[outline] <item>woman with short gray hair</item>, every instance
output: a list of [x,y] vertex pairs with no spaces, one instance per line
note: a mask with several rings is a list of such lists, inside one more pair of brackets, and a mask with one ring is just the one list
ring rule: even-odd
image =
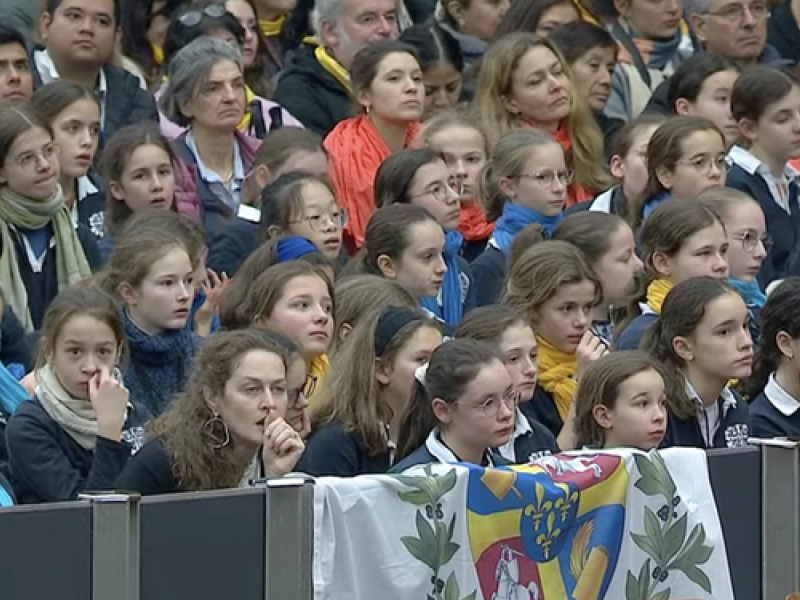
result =
[[246,175],[252,170],[261,142],[238,131],[237,127],[244,117],[246,110],[246,95],[242,61],[238,49],[226,41],[209,37],[201,37],[181,49],[169,63],[167,83],[159,102],[162,113],[169,120],[185,128],[186,132],[174,141],[178,163],[179,180],[176,185],[180,191],[194,193],[200,198],[204,224],[209,235],[221,227],[222,222],[237,213],[240,203],[240,197]]

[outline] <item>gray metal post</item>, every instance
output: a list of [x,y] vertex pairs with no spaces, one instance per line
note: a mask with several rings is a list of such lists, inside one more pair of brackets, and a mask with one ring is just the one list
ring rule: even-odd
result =
[[140,600],[139,581],[140,577],[139,558],[140,549],[139,508],[140,496],[136,494],[120,493],[88,493],[80,496],[81,499],[91,501],[93,516],[92,576],[92,600]]
[[762,442],[763,478],[762,520],[763,552],[763,599],[768,600],[787,598],[790,594],[800,591],[800,443],[780,440]]
[[313,479],[300,474],[278,479],[267,480],[264,484],[266,497],[266,524],[265,541],[266,545],[265,586],[265,600],[313,600],[312,570],[313,550]]

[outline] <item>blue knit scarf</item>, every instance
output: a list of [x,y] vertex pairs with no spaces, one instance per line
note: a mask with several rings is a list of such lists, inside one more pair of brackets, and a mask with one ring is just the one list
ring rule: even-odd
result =
[[756,307],[760,309],[766,304],[767,297],[761,289],[757,281],[744,281],[732,278],[727,281],[743,298],[748,307]]
[[642,219],[643,221],[647,219],[657,207],[661,205],[664,201],[668,200],[672,195],[668,192],[663,192],[648,200],[645,204],[642,209]]
[[550,237],[555,229],[563,219],[563,212],[553,216],[547,216],[535,210],[508,201],[504,204],[502,216],[497,220],[495,230],[490,242],[502,251],[506,256],[510,255],[511,244],[516,235],[527,226],[535,223],[541,225],[545,236]]
[[446,232],[446,243],[444,253],[444,259],[447,267],[447,271],[444,277],[443,286],[439,298],[431,297],[421,299],[419,304],[437,318],[452,326],[457,326],[461,321],[463,314],[463,308],[460,271],[458,258],[463,242],[463,237],[460,232],[454,230]]
[[131,319],[127,311],[123,311],[122,316],[124,328],[130,351],[130,361],[124,376],[125,385],[129,389],[131,400],[146,406],[154,417],[160,415],[167,407],[175,394],[182,390],[186,376],[190,370],[201,340],[187,328],[168,331],[158,335],[150,335],[141,330]]

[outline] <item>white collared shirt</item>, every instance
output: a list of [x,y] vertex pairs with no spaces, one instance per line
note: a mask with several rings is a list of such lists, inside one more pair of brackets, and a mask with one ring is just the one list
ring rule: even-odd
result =
[[505,459],[512,463],[517,463],[515,452],[515,441],[519,438],[529,434],[533,431],[528,420],[518,407],[517,407],[515,426],[512,435],[506,444],[496,449]]
[[705,405],[697,392],[688,379],[686,379],[685,388],[687,396],[701,409],[698,420],[705,443],[707,448],[713,447],[713,440],[715,435],[721,424],[722,420],[729,410],[737,406],[737,401],[736,397],[730,389],[726,386],[723,390],[720,396],[722,400],[722,412],[720,412],[720,403],[716,401],[710,405]]
[[767,384],[764,389],[764,393],[767,399],[772,405],[776,409],[782,414],[787,417],[794,415],[800,408],[800,402],[778,384],[774,373],[769,376]]
[[[60,76],[52,59],[47,49],[40,49],[33,52],[33,59],[37,70],[44,84],[46,85],[60,79]],[[101,124],[105,126],[106,102],[108,87],[104,69],[100,68],[97,84],[95,91],[101,106]]]
[[195,158],[199,176],[204,181],[219,200],[238,212],[238,208],[241,202],[241,194],[246,176],[244,163],[239,146],[238,141],[234,140],[234,173],[230,182],[224,182],[219,174],[204,165],[190,127],[185,138],[185,143]]
[[[746,149],[739,146],[734,146],[729,150],[728,159],[751,175],[759,175],[767,185],[774,200],[787,214],[791,214],[789,202],[790,194],[789,190],[791,183],[796,182],[800,173],[790,165],[785,165],[783,173],[779,174],[772,173],[768,166]],[[786,195],[781,193],[780,186],[785,186]]]

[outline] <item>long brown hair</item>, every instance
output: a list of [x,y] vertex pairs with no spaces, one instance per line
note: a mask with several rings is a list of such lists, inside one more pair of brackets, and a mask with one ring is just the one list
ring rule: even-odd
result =
[[236,456],[235,439],[220,448],[209,421],[216,416],[210,403],[223,397],[226,385],[246,353],[261,350],[280,357],[286,370],[289,358],[287,350],[268,333],[254,329],[217,333],[204,344],[196,360],[193,374],[189,379],[185,391],[178,395],[164,414],[150,424],[149,430],[153,437],[163,440],[181,489],[188,491],[212,490],[238,487],[249,464]]

